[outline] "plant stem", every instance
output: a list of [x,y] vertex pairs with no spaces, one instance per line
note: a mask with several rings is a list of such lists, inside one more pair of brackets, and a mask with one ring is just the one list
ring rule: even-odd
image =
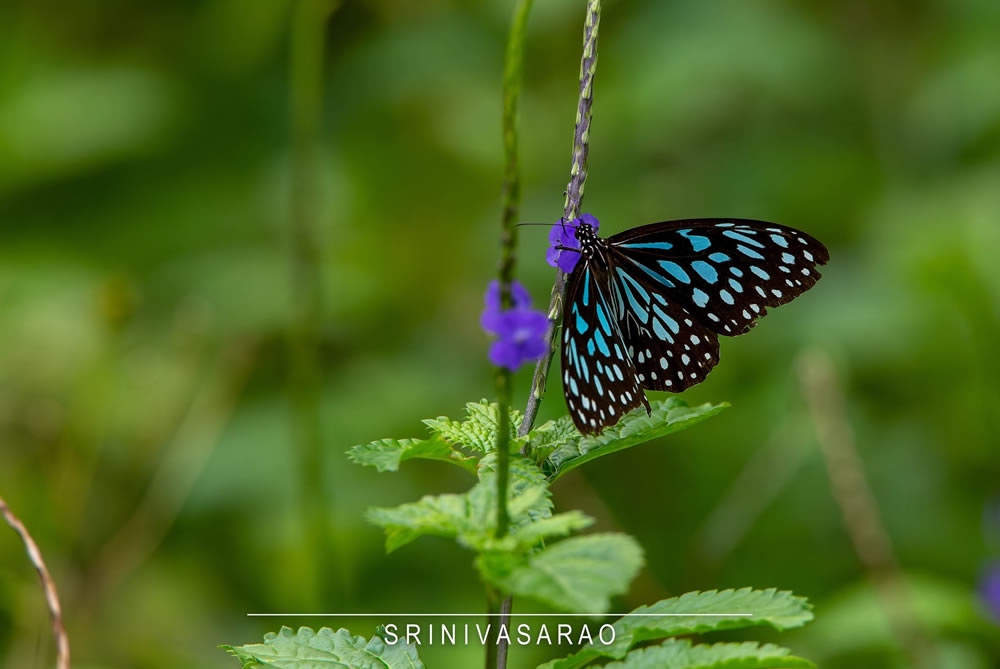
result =
[[[501,227],[501,258],[499,268],[500,300],[502,310],[512,308],[511,288],[516,258],[517,229],[515,225],[519,209],[521,190],[518,144],[518,109],[523,71],[523,57],[527,20],[534,0],[519,0],[515,6],[506,49],[503,79],[503,104],[502,125],[504,164]],[[509,484],[511,379],[510,370],[500,367],[496,375],[496,389],[498,408],[498,425],[496,445],[497,461],[497,511],[495,536],[499,539],[507,535],[510,520],[507,505],[507,493]],[[506,666],[507,644],[488,643],[485,662],[487,668]],[[496,614],[498,594],[489,588],[489,611]],[[509,610],[509,597],[501,604]],[[499,626],[507,625],[505,616],[499,622]],[[486,622],[493,625],[492,615]]]
[[491,669],[498,667],[506,667],[506,646],[502,647],[497,643],[498,627],[499,622],[496,615],[499,611],[499,601],[500,593],[487,583],[486,589],[487,603],[487,617],[488,641],[485,647],[485,669]]
[[[579,215],[586,180],[593,98],[593,84],[598,58],[597,47],[601,8],[601,0],[588,0],[585,20],[578,101],[575,123],[570,176],[564,207],[564,217],[571,221]],[[548,372],[555,350],[556,339],[555,335],[561,316],[566,275],[557,267],[555,281],[552,289],[548,312],[549,323],[545,333],[546,352],[536,365],[526,407],[517,435],[524,436],[531,430],[537,415],[545,388]],[[512,607],[512,596],[507,596],[501,604],[500,626],[508,626]],[[501,641],[497,649],[497,669],[505,669],[508,649],[507,644]],[[508,65],[511,61],[510,50],[508,46]],[[505,122],[505,147],[508,127]],[[519,14],[515,13],[515,29]],[[507,98],[505,94],[505,119]],[[511,43],[514,40],[512,27]],[[522,449],[522,455],[526,449],[526,445]]]
[[[320,248],[317,238],[318,187],[316,181],[318,157],[318,143],[322,105],[324,43],[326,22],[336,6],[336,0],[298,0],[292,17],[290,66],[292,139],[291,194],[289,205],[290,261],[293,283],[293,313],[288,335],[291,363],[289,391],[293,415],[293,424],[299,458],[300,508],[305,536],[305,554],[315,560],[323,555],[328,532],[326,519],[331,510],[331,501],[323,483],[323,435],[320,405],[321,388],[320,367],[320,352],[323,305]],[[322,589],[322,568],[313,568],[304,592],[320,593]]]
[[[534,0],[519,0],[515,8],[507,45],[503,81],[503,113],[502,117],[504,160],[503,204],[501,223],[501,258],[499,268],[499,277],[501,310],[512,308],[511,288],[516,258],[517,229],[515,225],[519,209],[521,190],[518,145],[518,108],[523,70],[523,53],[527,19]],[[500,367],[496,377],[496,387],[499,409],[497,440],[497,486],[498,496],[496,537],[501,538],[507,533],[509,522],[506,499],[509,475],[510,395],[510,371]]]
[[[509,626],[510,618],[512,608],[512,596],[508,595],[503,600],[500,606],[499,626]],[[496,665],[497,669],[505,669],[507,664],[508,648],[508,643],[502,639],[496,644],[497,652]]]
[[8,524],[20,537],[24,545],[29,558],[38,573],[43,589],[51,620],[52,627],[57,646],[57,669],[70,669],[70,647],[62,616],[62,612],[57,590],[37,545],[29,532],[22,522],[10,509],[4,499],[0,496],[0,513]]
[[502,538],[507,534],[509,527],[509,513],[507,507],[507,493],[509,482],[510,450],[510,407],[511,403],[510,382],[511,373],[503,368],[497,370],[496,379],[496,389],[498,408],[498,423],[496,443],[497,458],[496,462],[497,506],[496,526],[495,535],[497,539]]

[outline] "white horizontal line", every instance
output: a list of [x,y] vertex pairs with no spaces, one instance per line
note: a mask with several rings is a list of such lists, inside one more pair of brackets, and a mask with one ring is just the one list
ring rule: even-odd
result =
[[[484,613],[248,613],[247,617],[349,617],[353,618],[370,617],[486,617],[500,617],[506,614]],[[753,613],[510,613],[509,617],[680,617],[753,617]]]

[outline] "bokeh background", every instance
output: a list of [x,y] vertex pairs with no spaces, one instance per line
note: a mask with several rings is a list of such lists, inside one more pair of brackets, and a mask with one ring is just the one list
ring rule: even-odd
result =
[[[385,557],[380,531],[362,521],[363,509],[470,487],[470,477],[433,463],[410,463],[394,475],[350,465],[343,452],[357,442],[422,434],[421,417],[462,414],[463,403],[491,395],[492,379],[477,315],[499,251],[501,70],[512,2],[346,0],[320,32],[295,19],[295,2],[223,0],[7,0],[0,9],[0,493],[34,533],[61,588],[77,666],[93,668],[234,667],[217,644],[253,642],[284,621],[247,619],[250,611],[479,611],[485,602],[468,554],[447,540],[426,539]],[[910,642],[937,653],[939,667],[1000,667],[1000,631],[979,588],[990,561],[1000,559],[1000,515],[988,512],[1000,492],[1000,271],[1000,5],[994,0],[747,2],[740,0],[637,0],[604,6],[586,209],[600,217],[604,234],[659,220],[698,216],[763,218],[802,228],[827,243],[833,259],[813,292],[769,315],[750,335],[722,342],[723,362],[705,383],[685,393],[689,402],[730,401],[732,408],[696,429],[589,464],[555,486],[558,508],[581,508],[599,519],[598,528],[629,531],[645,546],[648,565],[618,610],[689,590],[750,585],[791,589],[815,602],[817,621],[779,640],[825,667],[905,667]],[[546,0],[531,13],[521,117],[525,222],[558,219],[569,166],[584,2]],[[803,383],[803,370],[827,368],[825,420],[850,430],[907,594],[899,605],[920,640],[899,638],[853,544],[838,503]],[[51,639],[37,580],[13,532],[0,531],[0,665],[14,669],[52,666]],[[518,273],[540,304],[546,301],[553,273],[543,262],[546,230],[522,227]],[[479,666],[480,650],[428,648],[423,656],[431,667]],[[559,386],[552,386],[541,419],[565,412]],[[511,666],[530,666],[546,652],[515,648]],[[350,621],[353,632],[371,635],[375,621]],[[516,377],[519,402],[528,391],[526,369]]]

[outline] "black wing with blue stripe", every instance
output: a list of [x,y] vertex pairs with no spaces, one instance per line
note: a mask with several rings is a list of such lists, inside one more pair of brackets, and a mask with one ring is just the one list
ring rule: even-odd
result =
[[615,261],[626,266],[645,285],[658,288],[675,301],[681,303],[696,318],[716,333],[733,336],[747,332],[766,311],[766,307],[775,307],[790,301],[814,285],[820,276],[817,266],[827,263],[829,255],[825,247],[806,233],[773,223],[743,219],[693,219],[652,224],[626,231],[608,238]]
[[611,265],[612,285],[621,317],[619,322],[629,357],[636,369],[640,386],[644,389],[680,392],[702,381],[719,360],[719,345],[717,335],[693,314],[683,302],[677,299],[643,271],[642,266],[632,262],[630,258],[612,249],[607,254]]
[[624,413],[640,406],[650,407],[640,387],[637,373],[619,325],[621,318],[618,304],[609,291],[611,287],[603,257],[596,255],[590,260],[581,258],[571,275],[567,289],[562,333],[561,364],[564,393],[572,420],[582,433],[598,433],[604,426],[616,423]]

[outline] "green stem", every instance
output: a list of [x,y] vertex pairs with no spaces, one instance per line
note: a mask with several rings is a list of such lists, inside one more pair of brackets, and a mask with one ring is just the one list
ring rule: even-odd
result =
[[[486,645],[485,668],[489,669],[506,667],[506,647],[501,648],[497,642],[498,628],[497,614],[500,606],[500,593],[488,584],[486,588],[487,604],[487,618],[486,622],[489,627],[488,640]],[[500,658],[502,652],[503,657],[502,664]]]
[[[502,119],[504,154],[503,206],[501,224],[501,255],[499,274],[501,309],[508,309],[512,307],[511,288],[516,258],[516,223],[520,199],[520,178],[518,148],[518,105],[522,80],[524,40],[532,0],[520,0],[515,8],[506,53],[503,83],[504,102]],[[497,371],[496,387],[499,409],[496,449],[497,455],[497,538],[505,537],[509,526],[506,495],[509,477],[510,425],[510,372],[502,368]]]
[[498,369],[496,376],[496,389],[498,408],[498,423],[496,445],[497,495],[496,538],[502,538],[508,533],[510,520],[506,500],[509,481],[510,451],[510,407],[511,403],[510,382],[511,373],[505,369]]
[[[534,0],[519,0],[515,6],[506,50],[503,80],[503,113],[502,118],[504,161],[503,203],[501,222],[501,255],[499,274],[501,310],[512,307],[511,288],[516,258],[517,220],[521,191],[518,145],[518,108],[522,81],[524,44],[528,17]],[[511,374],[507,369],[499,368],[496,375],[496,389],[498,408],[498,425],[496,445],[497,497],[496,538],[502,538],[508,533],[510,520],[507,505],[507,494],[509,483],[510,449],[510,436]],[[487,647],[486,664],[487,669],[495,666],[501,669],[506,666],[507,645],[490,643]],[[491,591],[489,609],[492,614],[497,612],[497,594]],[[496,621],[492,615],[487,622],[502,625],[507,623],[506,617]],[[505,611],[510,611],[508,598],[502,604]]]
[[[331,510],[331,502],[323,482],[323,436],[320,405],[321,386],[320,352],[323,305],[320,244],[317,239],[316,223],[318,204],[317,172],[319,135],[322,109],[324,43],[326,23],[337,4],[336,0],[298,0],[292,17],[290,66],[292,139],[291,192],[289,207],[290,262],[293,282],[292,317],[288,333],[291,364],[289,389],[300,474],[300,507],[306,542],[305,553],[314,562],[322,557],[327,541],[327,515]],[[322,569],[317,568],[307,577],[306,592],[319,593],[322,589]]]
[[[575,123],[570,179],[567,189],[564,211],[565,218],[570,221],[579,215],[586,181],[593,99],[593,84],[597,63],[597,47],[601,8],[601,0],[588,0],[585,21],[581,62],[579,93]],[[531,390],[522,421],[518,429],[518,436],[524,436],[531,430],[538,413],[556,343],[555,335],[561,317],[565,279],[564,273],[557,269],[548,311],[549,323],[545,333],[546,353],[538,362],[533,376]],[[502,603],[500,610],[500,625],[509,625],[509,619],[512,608],[512,596],[507,596]],[[507,644],[499,643],[497,653],[496,669],[505,669],[507,657]],[[509,97],[505,94],[505,119]],[[508,65],[513,60],[508,46]],[[509,44],[514,42],[514,27]],[[515,29],[519,15],[515,12]],[[513,154],[516,161],[516,145]],[[513,133],[516,140],[516,125]]]

